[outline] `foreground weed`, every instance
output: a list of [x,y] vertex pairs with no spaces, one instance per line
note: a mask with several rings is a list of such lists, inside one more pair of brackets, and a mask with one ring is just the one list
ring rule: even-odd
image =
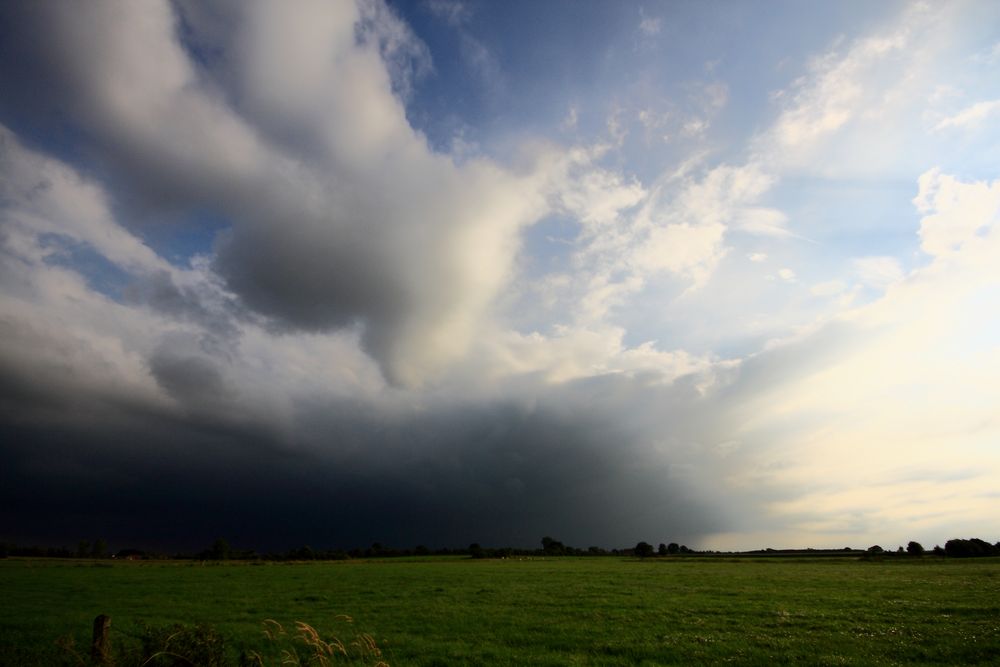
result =
[[226,663],[225,643],[222,636],[212,627],[207,625],[185,626],[177,624],[172,626],[156,628],[146,627],[141,638],[141,653],[139,657],[143,666],[163,666],[180,667],[190,665],[196,665],[200,667],[224,667]]
[[[338,637],[323,638],[313,626],[301,621],[295,621],[295,631],[291,635],[277,620],[267,619],[263,622],[263,635],[281,651],[281,665],[296,667],[315,665],[322,667],[328,667],[336,661],[375,667],[390,667],[382,659],[382,652],[374,638],[369,633],[356,633],[354,638],[346,643]],[[259,653],[252,651],[244,656],[242,663],[246,666],[264,667],[266,663]],[[351,617],[340,615],[335,620],[352,623]]]
[[[224,667],[228,664],[224,639],[213,627],[206,625],[185,626],[180,624],[160,627],[142,626],[139,635],[118,634],[115,649],[97,663],[124,667]],[[93,664],[77,647],[72,637],[64,636],[56,640],[56,645],[63,653],[62,663],[85,666]]]

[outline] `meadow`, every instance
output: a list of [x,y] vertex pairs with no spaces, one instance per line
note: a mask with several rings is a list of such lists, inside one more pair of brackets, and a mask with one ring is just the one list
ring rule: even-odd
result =
[[280,647],[264,637],[262,622],[272,618],[290,631],[297,620],[312,624],[325,639],[334,634],[346,642],[364,632],[372,635],[388,665],[466,665],[849,664],[1000,664],[1000,559],[888,558],[879,561],[850,558],[550,558],[491,560],[433,557],[310,563],[228,563],[11,559],[0,561],[0,663],[7,665],[81,664],[65,645],[86,656],[93,618],[102,613],[112,616],[111,642],[123,645],[136,641],[145,626],[209,623],[223,640],[234,665],[240,652],[258,651],[266,664],[281,664]]

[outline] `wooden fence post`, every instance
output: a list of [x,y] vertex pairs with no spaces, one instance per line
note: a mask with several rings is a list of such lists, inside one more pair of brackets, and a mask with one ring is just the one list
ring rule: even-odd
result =
[[95,618],[93,626],[93,634],[91,650],[91,658],[99,665],[110,665],[110,642],[109,633],[111,622],[110,616],[102,614]]

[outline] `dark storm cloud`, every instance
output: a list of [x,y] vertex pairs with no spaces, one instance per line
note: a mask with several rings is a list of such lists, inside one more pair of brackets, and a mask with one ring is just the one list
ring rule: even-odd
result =
[[[650,467],[633,434],[578,406],[523,408],[511,404],[400,417],[340,404],[308,417],[322,430],[327,443],[290,443],[268,440],[239,429],[225,430],[123,409],[115,418],[90,427],[72,423],[24,422],[4,427],[3,521],[15,535],[54,539],[101,534],[118,544],[132,540],[162,546],[199,547],[219,535],[256,548],[283,548],[305,543],[315,546],[364,546],[374,541],[400,546],[485,544],[531,546],[548,533],[575,545],[627,546],[639,540],[692,540],[724,526],[722,516],[692,495],[692,479],[672,479],[660,468]],[[17,401],[8,395],[3,402],[8,409]],[[183,373],[186,382],[195,380],[198,373]]]
[[157,354],[150,359],[150,368],[158,383],[175,399],[185,401],[202,402],[223,397],[227,391],[221,372],[210,360],[194,356],[175,356],[167,354]]

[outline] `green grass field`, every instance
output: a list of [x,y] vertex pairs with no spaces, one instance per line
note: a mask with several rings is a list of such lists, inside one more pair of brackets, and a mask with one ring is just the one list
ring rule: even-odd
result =
[[[0,561],[0,662],[7,665],[75,664],[70,653],[56,646],[55,639],[70,635],[84,654],[93,618],[101,612],[112,616],[112,642],[126,643],[141,630],[140,624],[209,623],[222,635],[233,658],[243,649],[258,649],[274,665],[281,654],[262,634],[262,622],[270,617],[288,626],[300,620],[345,640],[362,631],[373,635],[389,665],[496,665],[777,664],[1000,664],[1000,559],[888,559],[883,560],[767,558],[669,558],[644,561],[623,558],[490,560],[429,559],[282,564],[20,560]],[[352,626],[336,618],[343,614],[353,617]]]

